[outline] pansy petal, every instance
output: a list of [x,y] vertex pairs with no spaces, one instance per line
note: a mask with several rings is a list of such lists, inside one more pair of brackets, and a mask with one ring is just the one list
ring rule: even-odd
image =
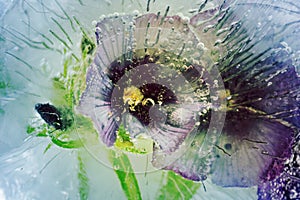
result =
[[[132,16],[120,16],[115,16],[107,17],[101,20],[96,26],[95,32],[98,45],[93,64],[89,68],[87,74],[87,81],[86,79],[87,86],[85,91],[82,96],[78,109],[81,113],[91,117],[99,133],[102,140],[106,145],[111,146],[113,145],[116,139],[116,132],[119,126],[121,118],[120,110],[113,110],[111,97],[114,89],[114,84],[124,75],[125,69],[123,69],[125,65],[118,65],[118,58],[127,52],[128,48],[132,48],[133,40],[132,42],[133,27]],[[127,59],[127,57],[122,57],[123,61]]]
[[[199,127],[191,131],[190,131],[189,135],[181,145],[177,148],[175,152],[166,153],[161,156],[161,152],[154,148],[153,158],[152,162],[154,166],[168,170],[171,170],[184,177],[191,180],[198,181],[203,181],[207,178],[211,171],[211,167],[215,157],[213,150],[218,134],[222,127],[219,126],[218,121],[223,121],[224,115],[221,113],[215,114],[217,113],[212,114],[212,111],[207,111],[209,112],[202,116],[197,120]],[[202,105],[194,106],[195,107],[188,106],[186,107],[192,110],[194,109],[201,110]],[[209,118],[216,122],[209,124]],[[169,159],[169,156],[173,157],[173,159]]]
[[128,50],[132,49],[133,41],[133,17],[127,15],[125,16],[117,16],[107,17],[97,23],[95,30],[96,37],[98,46],[97,47],[97,52],[95,56],[95,61],[96,65],[100,67],[101,69],[105,71],[109,70],[109,66],[118,58],[122,55],[124,55]]
[[166,106],[167,108],[160,109],[156,107],[152,107],[150,111],[150,118],[153,119],[150,125],[148,126],[149,134],[157,144],[157,150],[162,151],[167,154],[175,151],[178,147],[188,136],[195,126],[195,113],[184,108],[177,106],[171,111],[166,111],[169,109],[166,109],[174,106]]
[[136,29],[135,33],[136,43],[137,48],[154,48],[165,51],[167,53],[172,53],[178,56],[178,58],[185,58],[190,61],[196,60],[200,61],[202,57],[203,53],[203,45],[191,30],[188,25],[189,19],[176,16],[161,16],[154,14],[146,14],[141,16],[136,19]]
[[[300,127],[299,119],[300,117],[300,112],[299,108],[300,104],[300,93],[299,89],[300,85],[300,79],[296,72],[291,60],[289,57],[288,53],[281,45],[271,56],[260,62],[256,63],[254,67],[246,71],[237,71],[235,77],[224,83],[231,89],[232,95],[232,102],[233,106],[240,106],[251,107],[264,112],[269,115],[277,119],[283,119],[299,127]],[[226,77],[228,77],[227,73],[223,75]]]
[[80,100],[80,104],[77,109],[81,113],[87,116],[91,117],[99,133],[102,140],[106,145],[111,146],[115,142],[116,138],[116,132],[119,126],[116,120],[117,116],[113,115],[110,106],[111,105],[110,98],[112,85],[110,80],[105,76],[103,72],[99,70],[97,66],[92,64],[89,68],[87,74],[87,87]]
[[170,155],[176,156],[176,160],[168,160],[166,156],[164,157],[157,155],[157,151],[154,151],[153,158],[152,162],[154,166],[161,167],[164,169],[173,171],[188,179],[195,181],[202,181],[206,179],[211,169],[211,165],[213,160],[213,158],[208,151],[202,151],[201,145],[204,140],[205,136],[205,132],[201,132],[196,135],[194,139],[191,143],[186,142],[186,147],[176,151],[183,151],[176,154],[177,152]]
[[213,164],[212,173],[212,181],[217,184],[223,186],[235,186],[246,187],[256,185],[263,181],[273,179],[282,172],[284,163],[291,153],[291,147],[295,131],[294,129],[278,121],[271,119],[260,117],[253,113],[247,110],[240,109],[238,112],[228,112],[224,128],[224,131],[218,140],[215,149],[216,159]]

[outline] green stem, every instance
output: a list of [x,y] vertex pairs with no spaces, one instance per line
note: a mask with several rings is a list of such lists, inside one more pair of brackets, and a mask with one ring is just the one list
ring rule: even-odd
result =
[[[138,183],[135,175],[132,168],[130,161],[127,156],[127,155],[121,152],[116,152],[112,150],[110,152],[110,160],[113,166],[114,170],[118,177],[123,191],[128,199],[133,200],[140,200],[142,199]],[[121,155],[116,155],[116,154],[120,154]]]
[[78,176],[77,174],[79,181],[79,190],[80,200],[87,200],[89,195],[89,180],[87,176],[87,174],[84,163],[81,156],[80,157],[80,153],[78,153],[78,163],[79,167]]

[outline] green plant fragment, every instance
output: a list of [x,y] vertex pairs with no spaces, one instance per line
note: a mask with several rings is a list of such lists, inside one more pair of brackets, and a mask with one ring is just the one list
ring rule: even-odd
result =
[[110,150],[110,160],[114,169],[114,170],[118,177],[122,188],[127,198],[127,199],[134,200],[140,200],[142,199],[138,183],[136,177],[134,173],[129,159],[126,154],[125,154],[121,152],[115,152],[114,150]]
[[36,130],[35,127],[33,127],[29,125],[28,124],[26,131],[27,134],[31,134]]
[[85,167],[84,163],[80,155],[78,155],[78,163],[79,169],[78,174],[79,186],[79,190],[80,200],[87,200],[89,195],[89,181]]
[[51,148],[52,144],[50,142],[45,149],[43,153],[44,154]]
[[182,177],[176,174],[172,171],[169,171],[165,174],[167,175],[163,177],[164,180],[162,181],[163,183],[160,189],[157,194],[155,199],[160,200],[170,199],[175,200],[183,200],[181,199],[187,200],[191,199],[195,194],[201,185],[201,183],[197,183],[193,181],[185,179]]

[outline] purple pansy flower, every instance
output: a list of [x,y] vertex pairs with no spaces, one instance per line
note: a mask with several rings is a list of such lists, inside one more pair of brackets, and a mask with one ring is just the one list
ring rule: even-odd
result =
[[[95,30],[98,47],[94,61],[87,71],[86,89],[82,96],[78,110],[92,119],[102,141],[110,148],[116,140],[116,132],[121,124],[130,132],[132,139],[142,132],[147,134],[154,140],[154,147],[152,164],[156,167],[174,171],[186,178],[196,181],[204,181],[209,175],[214,183],[226,187],[234,186],[245,187],[260,185],[259,196],[265,192],[277,182],[283,183],[287,179],[281,178],[287,167],[286,162],[295,152],[296,137],[299,131],[300,80],[285,43],[276,39],[281,32],[276,30],[265,33],[258,28],[250,34],[243,23],[242,17],[235,14],[235,9],[245,9],[245,14],[248,7],[240,5],[228,7],[229,3],[225,1],[221,6],[201,11],[190,19],[180,16],[168,16],[168,8],[165,13],[138,15],[117,15],[106,17],[98,22]],[[215,57],[215,50],[221,57]]]

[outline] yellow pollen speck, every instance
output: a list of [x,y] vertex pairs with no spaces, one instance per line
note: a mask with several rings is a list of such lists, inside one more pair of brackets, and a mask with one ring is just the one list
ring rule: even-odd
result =
[[128,103],[130,107],[130,110],[135,111],[134,107],[140,103],[143,99],[144,97],[139,88],[138,88],[134,86],[131,86],[124,89],[123,98],[124,103]]
[[146,105],[149,101],[152,105],[155,105],[155,103],[153,99],[149,98],[145,99],[144,99],[142,103],[142,105]]

